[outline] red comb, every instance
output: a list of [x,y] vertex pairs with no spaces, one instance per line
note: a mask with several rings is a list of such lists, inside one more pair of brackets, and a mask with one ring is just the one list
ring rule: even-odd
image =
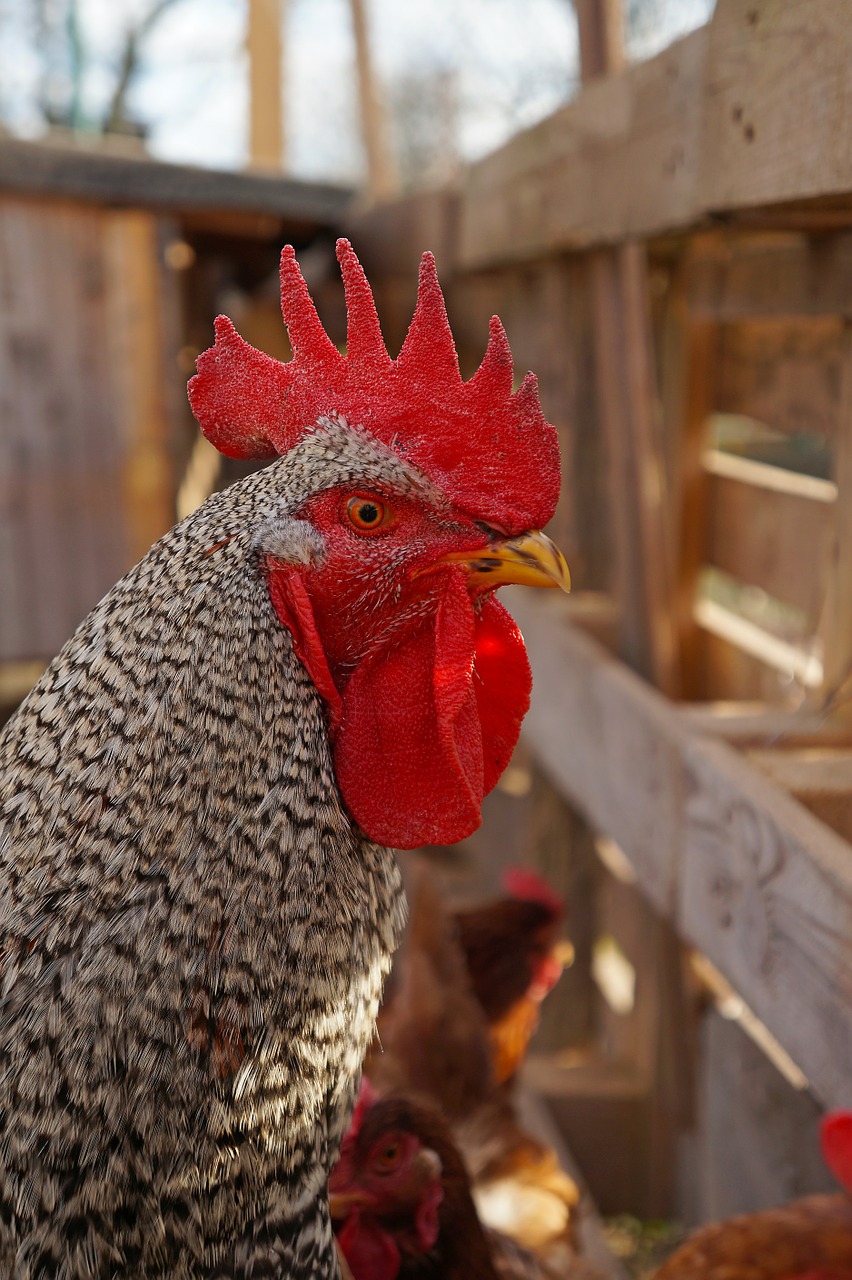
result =
[[423,254],[415,313],[398,359],[392,361],[384,345],[372,292],[349,241],[339,240],[336,248],[346,294],[348,355],[341,355],[324,331],[290,246],[281,255],[281,307],[294,355],[286,365],[250,347],[223,316],[216,320],[216,344],[201,355],[189,387],[191,405],[205,435],[228,457],[263,458],[286,453],[324,415],[339,414],[402,453],[434,480],[458,506],[513,533],[544,525],[552,516],[560,486],[556,430],[543,419],[534,376],[529,373],[514,393],[511,352],[500,321],[493,317],[486,352],[476,375],[463,382],[432,254]]
[[852,1193],[852,1111],[837,1111],[826,1115],[821,1122],[820,1134],[823,1157],[829,1169],[848,1192]]
[[503,885],[509,895],[521,901],[531,901],[546,907],[559,917],[564,913],[564,901],[546,881],[533,868],[516,866],[506,870],[503,875]]

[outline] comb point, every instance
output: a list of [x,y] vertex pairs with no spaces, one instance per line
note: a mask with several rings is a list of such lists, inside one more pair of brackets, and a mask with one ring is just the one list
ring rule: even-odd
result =
[[385,346],[373,295],[362,266],[349,241],[341,237],[336,244],[336,253],[343,280],[347,311],[347,355],[353,362],[388,368],[392,363]]

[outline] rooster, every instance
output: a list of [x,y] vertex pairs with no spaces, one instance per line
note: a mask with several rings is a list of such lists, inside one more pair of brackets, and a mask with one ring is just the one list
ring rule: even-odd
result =
[[852,1112],[835,1112],[824,1118],[821,1131],[823,1152],[826,1163],[845,1188],[845,1193],[812,1195],[774,1209],[745,1215],[699,1229],[656,1272],[653,1280],[852,1280]]
[[413,322],[396,361],[384,347],[369,285],[349,244],[337,245],[348,306],[348,354],[341,356],[322,327],[290,247],[281,256],[281,300],[294,358],[284,365],[247,345],[224,316],[190,386],[190,401],[207,437],[230,457],[280,459],[212,498],[163,538],[82,622],[0,737],[0,1274],[25,1279],[337,1277],[327,1190],[404,912],[394,847],[456,841],[479,825],[481,802],[510,758],[529,699],[530,673],[521,636],[492,591],[505,582],[568,586],[564,560],[539,529],[553,514],[559,483],[557,434],[544,420],[532,374],[514,392],[509,345],[496,319],[480,370],[463,383],[432,258],[424,254]]

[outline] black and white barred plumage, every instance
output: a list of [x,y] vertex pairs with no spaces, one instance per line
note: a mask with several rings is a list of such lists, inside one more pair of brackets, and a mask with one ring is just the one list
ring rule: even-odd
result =
[[114,1276],[177,1280],[337,1275],[324,1183],[337,1151],[404,911],[396,859],[353,826],[335,784],[323,705],[273,609],[262,567],[263,550],[298,559],[322,554],[305,523],[289,518],[308,494],[366,475],[393,489],[422,493],[429,484],[386,448],[331,420],[284,458],[209,501],[163,539],[100,603],[60,653],[0,738],[0,1275],[26,1280],[103,1280]]

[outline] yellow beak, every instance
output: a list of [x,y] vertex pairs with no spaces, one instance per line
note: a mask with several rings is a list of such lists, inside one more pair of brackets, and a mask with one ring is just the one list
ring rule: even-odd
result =
[[570,590],[570,572],[561,551],[549,537],[540,531],[532,531],[514,538],[496,542],[475,552],[456,552],[446,555],[429,567],[426,572],[445,564],[457,563],[466,565],[472,585],[484,590],[504,585],[515,584]]

